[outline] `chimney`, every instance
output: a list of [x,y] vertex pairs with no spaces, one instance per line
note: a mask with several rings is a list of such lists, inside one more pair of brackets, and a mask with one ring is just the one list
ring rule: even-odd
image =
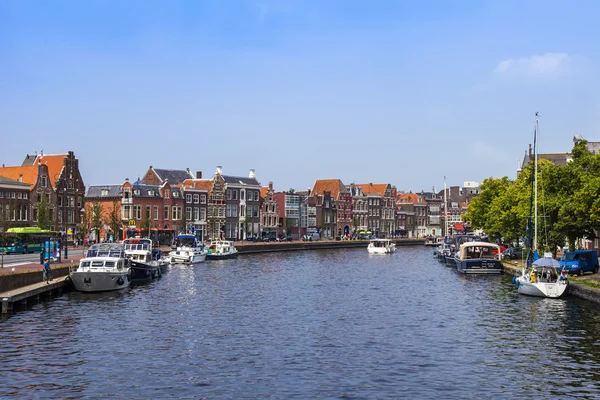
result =
[[202,179],[202,171],[196,171],[196,179]]
[[255,169],[250,169],[249,176],[249,178],[255,178]]
[[23,182],[23,181],[22,178],[23,180],[23,175],[21,174],[19,174],[19,182]]
[[216,169],[216,173],[220,175],[221,173],[222,175],[222,166],[217,166]]
[[274,190],[273,189],[273,183],[271,180],[268,185],[270,191]]

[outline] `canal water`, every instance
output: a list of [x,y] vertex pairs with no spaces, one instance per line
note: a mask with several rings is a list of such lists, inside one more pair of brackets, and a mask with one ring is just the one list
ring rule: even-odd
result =
[[365,248],[247,255],[234,260],[211,261],[193,266],[173,266],[160,280],[117,293],[89,294],[71,292],[0,321],[0,398],[140,398],[272,399],[525,398],[598,397],[600,393],[600,309],[594,304],[571,297],[557,300],[518,296],[508,276],[464,276],[434,260],[430,248],[401,246],[396,254],[383,256],[368,255]]

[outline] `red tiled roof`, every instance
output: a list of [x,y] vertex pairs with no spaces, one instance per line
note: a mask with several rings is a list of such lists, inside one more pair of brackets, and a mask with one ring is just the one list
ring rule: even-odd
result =
[[213,182],[211,180],[207,179],[186,179],[181,184],[183,188],[194,189],[203,189],[208,191],[209,195],[211,191],[213,186]]
[[35,184],[37,180],[38,172],[38,165],[32,166],[20,166],[6,167],[0,168],[0,176],[30,184],[30,189],[32,189]]
[[37,156],[33,164],[37,169],[37,164],[40,163],[47,165],[48,167],[49,180],[52,187],[55,187],[55,182],[59,177],[62,170],[64,166],[64,160],[69,154],[57,154],[55,155],[37,155]]
[[384,195],[387,188],[388,188],[388,184],[377,184],[370,183],[366,184],[355,184],[355,186],[361,186],[362,188],[363,193],[368,194],[379,194],[383,196]]
[[322,194],[327,191],[329,191],[334,199],[338,198],[339,194],[345,187],[341,180],[337,179],[330,179],[328,180],[317,180],[314,185],[311,194]]
[[265,199],[267,195],[269,188],[268,186],[264,186],[266,187],[261,187],[260,196],[261,198]]
[[[396,201],[401,201],[402,203],[411,204],[426,204],[423,200],[420,195],[410,192],[412,193],[399,193],[396,198]],[[418,200],[421,199],[421,201]]]

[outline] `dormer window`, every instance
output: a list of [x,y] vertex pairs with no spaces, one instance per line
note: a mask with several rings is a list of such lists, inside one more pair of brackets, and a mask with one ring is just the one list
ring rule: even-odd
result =
[[169,190],[165,190],[164,194],[165,193],[164,197],[167,199],[170,198],[170,192]]
[[178,198],[179,197],[179,193],[177,192],[173,192],[173,196],[174,198]]
[[109,190],[107,189],[102,189],[101,191],[101,195],[104,196],[108,196],[109,192]]
[[154,196],[155,194],[154,190],[149,190],[148,194],[151,196]]
[[139,189],[135,189],[134,191],[134,195],[138,196],[140,195],[140,191]]

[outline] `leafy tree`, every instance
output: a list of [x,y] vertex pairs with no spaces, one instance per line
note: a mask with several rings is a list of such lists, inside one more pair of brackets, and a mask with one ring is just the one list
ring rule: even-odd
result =
[[78,234],[81,241],[82,241],[89,235],[90,231],[91,221],[91,217],[90,213],[85,210],[84,210],[81,216],[81,220],[77,227]]
[[141,225],[141,236],[144,236],[144,232],[146,233],[146,237],[150,237],[150,230],[152,226],[151,215],[151,209],[152,208],[148,207],[144,210],[143,219]]
[[187,232],[188,228],[188,222],[187,215],[185,211],[185,209],[184,208],[181,216],[176,225],[177,227],[178,232]]
[[97,242],[99,242],[100,236],[100,230],[103,225],[103,221],[102,217],[103,209],[101,204],[96,200],[92,205],[91,225],[91,229],[95,234],[95,238]]
[[113,233],[115,241],[120,239],[120,232],[122,228],[121,213],[121,204],[119,200],[114,200],[111,211],[108,216],[107,225],[109,225],[110,229]]
[[37,214],[37,220],[38,226],[42,229],[46,229],[48,230],[52,229],[53,219],[53,210],[51,207],[49,200],[49,195],[45,193],[38,193]]

